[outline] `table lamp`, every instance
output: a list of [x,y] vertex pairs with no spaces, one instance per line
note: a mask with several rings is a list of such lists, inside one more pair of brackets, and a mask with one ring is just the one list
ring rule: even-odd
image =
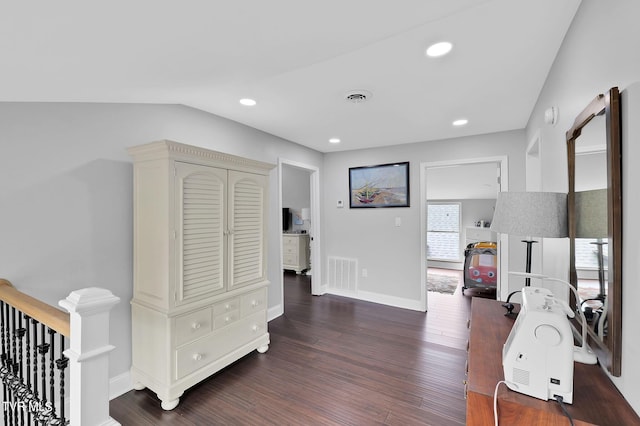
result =
[[[526,272],[531,273],[532,245],[537,242],[532,237],[555,238],[567,237],[567,194],[551,192],[501,192],[498,196],[490,229],[495,232],[526,237],[522,241],[527,245]],[[530,279],[528,276],[525,280],[525,286],[530,286]]]

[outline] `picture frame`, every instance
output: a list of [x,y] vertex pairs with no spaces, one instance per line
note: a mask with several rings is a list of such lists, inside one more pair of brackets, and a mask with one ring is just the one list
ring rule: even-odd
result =
[[370,166],[365,166],[349,168],[349,192],[350,208],[378,208],[401,207],[410,207],[409,162],[399,162]]

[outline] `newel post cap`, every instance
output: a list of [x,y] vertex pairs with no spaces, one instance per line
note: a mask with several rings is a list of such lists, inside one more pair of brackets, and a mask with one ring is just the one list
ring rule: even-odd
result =
[[110,290],[96,287],[91,287],[72,291],[66,299],[60,300],[58,304],[69,312],[98,312],[108,310],[120,301],[120,298],[112,294]]

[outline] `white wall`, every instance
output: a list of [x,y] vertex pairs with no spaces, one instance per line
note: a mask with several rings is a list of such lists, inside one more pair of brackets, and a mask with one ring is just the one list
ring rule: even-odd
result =
[[[0,140],[3,148],[0,157],[0,260],[0,275],[9,280],[19,289],[54,305],[75,289],[92,286],[106,287],[122,300],[112,311],[111,342],[117,347],[111,354],[110,378],[127,372],[131,364],[130,302],[132,295],[132,164],[126,152],[127,147],[162,139],[169,139],[276,164],[279,156],[320,167],[323,159],[320,153],[231,121],[187,107],[171,105],[16,103],[0,103]],[[278,208],[277,168],[270,175],[269,243],[269,307],[281,301],[280,217]]]
[[491,222],[495,208],[496,200],[486,199],[468,199],[466,200],[461,200],[462,206],[462,222],[463,232],[468,227],[474,227],[476,222],[479,220],[483,220],[488,223]]
[[[640,341],[633,312],[637,309],[635,305],[640,296],[640,291],[634,271],[640,260],[640,251],[637,243],[640,239],[640,229],[636,224],[636,212],[640,209],[639,188],[640,176],[635,166],[640,159],[637,142],[640,132],[638,121],[640,114],[640,87],[631,84],[640,80],[640,57],[637,53],[640,40],[640,26],[637,21],[640,14],[640,3],[636,0],[583,0],[554,63],[526,129],[527,139],[531,138],[537,130],[541,130],[542,148],[543,190],[567,192],[568,187],[565,133],[571,126],[576,116],[597,94],[606,92],[610,87],[617,86],[622,90],[623,167],[623,335],[622,376],[612,380],[638,413],[640,413],[640,388],[637,384],[640,373]],[[546,274],[560,277],[568,275],[568,244],[547,245],[545,241],[544,268]],[[544,126],[543,121],[544,109],[556,105],[559,109],[559,123],[555,126]]]
[[[327,263],[327,255],[358,259],[360,270],[367,268],[368,277],[358,277],[359,290],[366,293],[369,300],[387,301],[387,296],[392,296],[407,306],[414,306],[420,299],[421,272],[424,262],[421,258],[420,241],[420,185],[419,178],[421,162],[434,162],[508,155],[509,165],[509,182],[511,190],[524,190],[524,131],[513,131],[500,133],[430,142],[410,144],[392,147],[325,154],[324,167],[324,235],[323,264]],[[410,161],[410,208],[349,209],[349,193],[348,168],[402,161]],[[345,208],[336,208],[336,200],[343,200]],[[395,217],[400,217],[402,225],[395,227]]]
[[282,187],[282,197],[283,207],[298,208],[309,207],[310,203],[310,195],[309,172],[292,166],[285,165],[283,166]]

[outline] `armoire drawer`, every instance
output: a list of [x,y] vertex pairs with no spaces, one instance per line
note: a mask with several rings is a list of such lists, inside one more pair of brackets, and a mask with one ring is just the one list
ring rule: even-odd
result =
[[213,305],[213,315],[216,316],[226,313],[239,310],[240,304],[240,297],[234,297],[234,298],[223,300],[225,301],[218,302]]
[[245,317],[259,311],[266,310],[267,306],[267,291],[266,287],[259,290],[254,291],[245,295],[241,296],[241,313],[242,317]]
[[176,352],[176,379],[180,379],[210,364],[218,359],[248,343],[267,332],[266,312],[263,310],[219,330],[215,331],[209,336],[205,337],[179,348]]
[[239,309],[234,311],[226,312],[216,316],[215,315],[213,324],[214,330],[216,330],[229,325],[237,321],[240,317]]
[[210,306],[202,309],[176,317],[175,320],[175,335],[176,347],[199,338],[209,333],[212,329],[212,310]]

